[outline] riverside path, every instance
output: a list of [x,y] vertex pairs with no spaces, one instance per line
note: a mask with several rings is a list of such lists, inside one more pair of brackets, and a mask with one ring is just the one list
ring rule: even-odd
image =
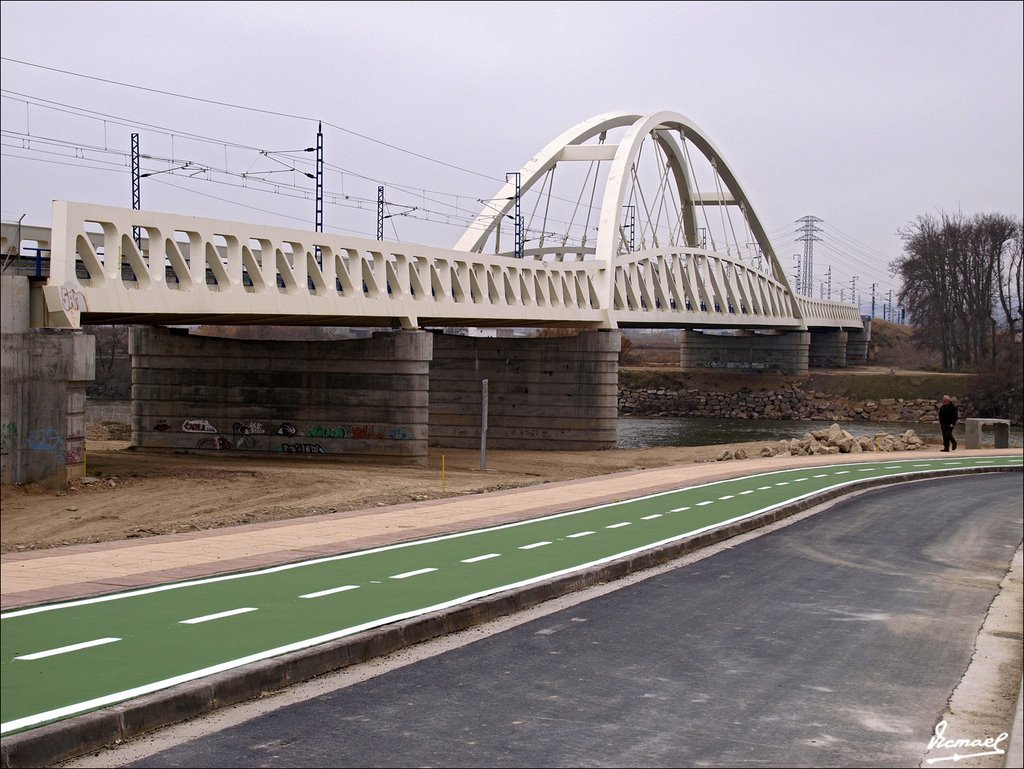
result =
[[695,484],[625,500],[589,506],[532,519],[270,567],[249,572],[220,575],[53,604],[23,607],[2,614],[2,731],[8,735],[260,661],[312,647],[423,614],[445,610],[487,596],[536,584],[695,536],[825,492],[870,479],[900,478],[977,470],[1021,468],[1020,454],[931,458],[905,454],[880,460],[809,465]]

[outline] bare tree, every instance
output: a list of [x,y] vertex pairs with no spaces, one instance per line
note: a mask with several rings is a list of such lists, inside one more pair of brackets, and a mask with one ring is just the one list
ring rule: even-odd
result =
[[976,367],[996,358],[1001,346],[996,309],[1001,302],[1012,341],[1020,315],[1020,221],[1002,214],[983,214],[968,218],[959,212],[953,215],[944,213],[940,217],[922,216],[900,233],[905,242],[904,255],[891,264],[892,272],[903,280],[899,300],[907,308],[915,327],[915,337],[920,346],[941,351],[944,369]]

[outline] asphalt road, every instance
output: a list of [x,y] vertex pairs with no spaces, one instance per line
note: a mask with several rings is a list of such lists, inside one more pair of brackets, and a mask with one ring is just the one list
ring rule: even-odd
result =
[[[1022,536],[1020,475],[988,474],[926,481],[871,491],[796,523],[749,540],[711,556],[468,645],[190,741],[132,764],[145,767],[480,766],[918,766],[951,694],[970,662],[976,636]],[[989,736],[1009,730],[1009,724],[992,724]]]

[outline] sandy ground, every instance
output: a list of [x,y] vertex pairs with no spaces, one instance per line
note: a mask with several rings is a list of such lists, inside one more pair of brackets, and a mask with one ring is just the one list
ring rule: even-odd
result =
[[74,480],[66,491],[56,493],[37,486],[3,486],[0,490],[0,548],[4,552],[151,536],[373,507],[512,488],[640,469],[714,461],[723,450],[743,447],[754,457],[767,442],[641,449],[615,449],[599,452],[556,452],[488,451],[486,471],[481,471],[479,450],[431,449],[428,467],[368,465],[324,460],[187,455],[130,450],[126,441],[87,441],[87,478]]

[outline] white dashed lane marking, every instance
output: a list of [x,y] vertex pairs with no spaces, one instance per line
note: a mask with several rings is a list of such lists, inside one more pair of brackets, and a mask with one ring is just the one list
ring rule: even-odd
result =
[[528,550],[537,548],[552,544],[550,541],[543,541],[519,547],[519,549]]
[[108,637],[61,647],[39,652],[18,656],[13,659],[29,661],[72,652],[84,649],[116,642],[121,640],[120,638]]
[[691,509],[689,506],[683,506],[685,507],[681,507],[673,509],[669,512],[682,512]]
[[626,526],[631,525],[631,522],[621,522],[607,526],[604,528],[613,529],[618,528]]
[[734,498],[735,495],[726,495],[721,497],[717,498],[720,500],[726,500]]
[[658,513],[659,514],[654,514],[642,517],[642,520],[651,520],[656,519],[662,517],[662,514]]
[[714,500],[710,500],[708,501],[704,501],[697,503],[697,506],[704,506],[708,505],[713,504]]
[[180,621],[179,624],[198,624],[250,612],[257,611],[256,607],[245,607],[202,616]]
[[497,553],[491,553],[462,560],[461,563],[474,563],[498,557],[501,555]]
[[746,490],[739,493],[742,495],[747,495],[755,492],[753,491],[755,490]]
[[594,531],[584,531],[580,532],[568,535],[567,534],[568,538],[577,538],[591,535],[595,533]]
[[359,585],[346,585],[301,595],[298,597],[305,599],[310,599],[352,590],[357,589]]
[[431,568],[424,568],[391,576],[390,579],[404,579],[428,573],[437,571],[437,568]]

